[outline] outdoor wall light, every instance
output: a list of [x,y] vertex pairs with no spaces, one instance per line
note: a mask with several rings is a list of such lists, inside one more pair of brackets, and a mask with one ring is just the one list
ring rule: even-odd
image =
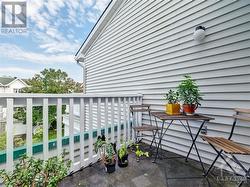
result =
[[203,40],[205,36],[205,32],[206,28],[202,26],[197,26],[194,32],[193,37],[195,41],[199,41]]

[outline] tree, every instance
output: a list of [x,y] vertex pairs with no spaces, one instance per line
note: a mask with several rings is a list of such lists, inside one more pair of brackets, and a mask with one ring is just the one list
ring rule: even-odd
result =
[[39,73],[41,74],[35,74],[33,78],[28,80],[27,82],[29,86],[29,87],[24,88],[22,91],[26,93],[53,93],[57,94],[68,93],[82,93],[83,91],[83,84],[74,81],[73,79],[69,78],[67,73],[60,70],[50,69],[44,69],[44,70]]
[[[39,73],[40,74],[35,74],[33,78],[27,80],[27,84],[30,86],[25,88],[21,91],[24,93],[52,93],[56,94],[69,93],[82,93],[83,91],[83,84],[74,81],[73,79],[69,78],[67,73],[60,70],[50,69],[44,69],[44,70]],[[42,106],[34,106],[33,109],[33,125],[38,125],[42,123]],[[52,126],[56,125],[56,106],[49,106],[49,125]],[[14,115],[16,119],[22,120],[24,122],[22,123],[26,123],[26,111],[22,108],[17,108]],[[63,113],[65,113],[65,106],[63,106]]]

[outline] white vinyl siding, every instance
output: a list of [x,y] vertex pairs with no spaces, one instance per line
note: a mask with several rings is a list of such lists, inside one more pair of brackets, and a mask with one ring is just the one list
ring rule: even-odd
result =
[[[198,111],[215,118],[208,126],[208,135],[223,136],[227,137],[233,121],[232,117],[234,107],[250,108],[250,6],[248,0],[231,1],[233,0],[221,1],[214,0],[208,1],[197,0],[193,1],[184,0],[180,1],[139,1],[127,0],[120,7],[84,56],[87,69],[87,93],[143,93],[143,103],[152,105],[152,109],[164,110],[165,101],[163,99],[164,94],[170,89],[175,89],[185,74],[190,74],[198,83],[204,98]],[[183,128],[178,124],[170,128],[164,139],[165,148],[185,156],[191,142],[190,138]],[[232,139],[250,146],[250,124],[240,123]],[[198,138],[198,146],[201,151],[201,155],[204,162],[209,163],[214,159],[215,153],[205,142]],[[206,26],[206,35],[205,40],[199,43],[193,40],[194,28],[199,25]],[[250,163],[249,157],[239,157],[246,164]],[[149,123],[147,115],[143,115],[143,123]],[[192,122],[193,129],[197,130],[197,122]],[[197,159],[193,151],[190,157]]]

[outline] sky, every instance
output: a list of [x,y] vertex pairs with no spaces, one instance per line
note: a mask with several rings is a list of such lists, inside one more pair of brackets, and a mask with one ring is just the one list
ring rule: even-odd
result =
[[[24,78],[31,78],[36,73],[38,73],[45,68],[51,68],[60,69],[68,73],[69,77],[70,77],[77,81],[82,82],[82,68],[75,63],[74,56],[98,19],[110,1],[111,0],[26,0],[27,6],[27,34],[6,34],[0,33],[0,76],[10,76]],[[0,0],[1,3],[12,0]]]

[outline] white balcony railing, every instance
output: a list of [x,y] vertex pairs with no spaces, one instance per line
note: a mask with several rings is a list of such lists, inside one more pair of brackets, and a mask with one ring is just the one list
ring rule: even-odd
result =
[[[72,160],[72,164],[71,171],[76,171],[94,162],[98,159],[96,154],[93,151],[93,144],[98,135],[104,133],[112,142],[116,141],[119,147],[121,139],[127,141],[133,139],[133,134],[131,128],[131,121],[132,121],[129,110],[129,105],[134,104],[140,104],[142,101],[142,95],[138,94],[123,95],[119,94],[116,95],[76,94],[0,94],[0,106],[6,109],[6,151],[2,151],[0,154],[0,168],[4,168],[10,171],[12,170],[16,159],[22,154],[25,153],[29,156],[35,156],[46,160],[47,159],[53,156],[60,155],[65,150],[67,150],[68,154],[66,158]],[[24,124],[26,129],[26,142],[24,146],[18,148],[14,148],[14,118],[13,116],[15,107],[24,107],[26,112],[26,124]],[[42,122],[43,136],[42,142],[34,145],[33,142],[33,130],[34,128],[32,119],[34,106],[42,106],[42,114],[43,118]],[[56,106],[56,139],[52,140],[49,140],[49,106]],[[67,116],[69,121],[68,128],[69,136],[63,136],[62,106],[67,105],[69,110]],[[141,120],[141,117],[139,114],[134,121],[138,122]],[[79,126],[78,131],[75,131],[75,126]]]

